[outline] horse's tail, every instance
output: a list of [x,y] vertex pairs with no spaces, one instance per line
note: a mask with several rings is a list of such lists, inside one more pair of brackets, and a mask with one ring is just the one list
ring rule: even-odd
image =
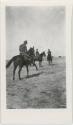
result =
[[15,58],[16,57],[12,57],[6,65],[6,68],[8,68],[14,60]]

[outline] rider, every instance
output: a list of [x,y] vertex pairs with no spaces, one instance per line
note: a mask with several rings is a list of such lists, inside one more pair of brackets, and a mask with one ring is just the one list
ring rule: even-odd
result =
[[20,55],[23,55],[27,53],[27,45],[26,47],[27,43],[27,40],[26,40],[23,42],[24,43],[19,46]]
[[48,55],[52,56],[51,55],[51,52],[49,48],[48,50]]
[[36,50],[36,56],[38,59],[39,56],[39,52],[37,48]]
[[30,58],[28,54],[27,53],[27,40],[26,40],[23,42],[24,43],[19,46],[20,55],[21,55],[25,58],[29,60],[31,60],[28,58]]

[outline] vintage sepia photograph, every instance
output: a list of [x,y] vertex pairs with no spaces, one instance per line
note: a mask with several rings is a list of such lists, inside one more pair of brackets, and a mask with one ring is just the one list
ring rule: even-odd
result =
[[6,16],[5,15],[6,21],[6,72],[6,108],[9,109],[25,109],[29,108],[34,109],[58,109],[65,108],[67,107],[66,90],[66,10],[65,6],[6,6],[5,10]]

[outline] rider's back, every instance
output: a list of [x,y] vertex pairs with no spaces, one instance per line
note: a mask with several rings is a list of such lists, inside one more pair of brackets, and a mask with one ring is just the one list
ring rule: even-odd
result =
[[27,49],[26,45],[22,44],[19,46],[19,48],[20,54],[23,55],[26,53],[27,53]]

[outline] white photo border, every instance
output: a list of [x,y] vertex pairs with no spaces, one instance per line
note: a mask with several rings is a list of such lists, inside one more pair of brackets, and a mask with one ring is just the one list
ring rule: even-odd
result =
[[[26,2],[25,0],[21,2],[20,0],[18,1],[16,0],[12,2],[6,1],[8,2],[2,2],[1,5],[1,122],[4,123],[9,123],[14,124],[12,123],[23,124],[56,124],[68,124],[72,123],[72,68],[71,51],[71,25],[72,9],[72,5],[68,3],[67,4],[64,0],[60,2],[57,1],[59,0],[55,0],[55,2],[51,1],[30,1],[30,2],[27,0]],[[65,6],[66,10],[66,92],[67,108],[63,109],[6,109],[6,70],[5,66],[6,60],[6,44],[5,21],[5,7],[8,6]]]

